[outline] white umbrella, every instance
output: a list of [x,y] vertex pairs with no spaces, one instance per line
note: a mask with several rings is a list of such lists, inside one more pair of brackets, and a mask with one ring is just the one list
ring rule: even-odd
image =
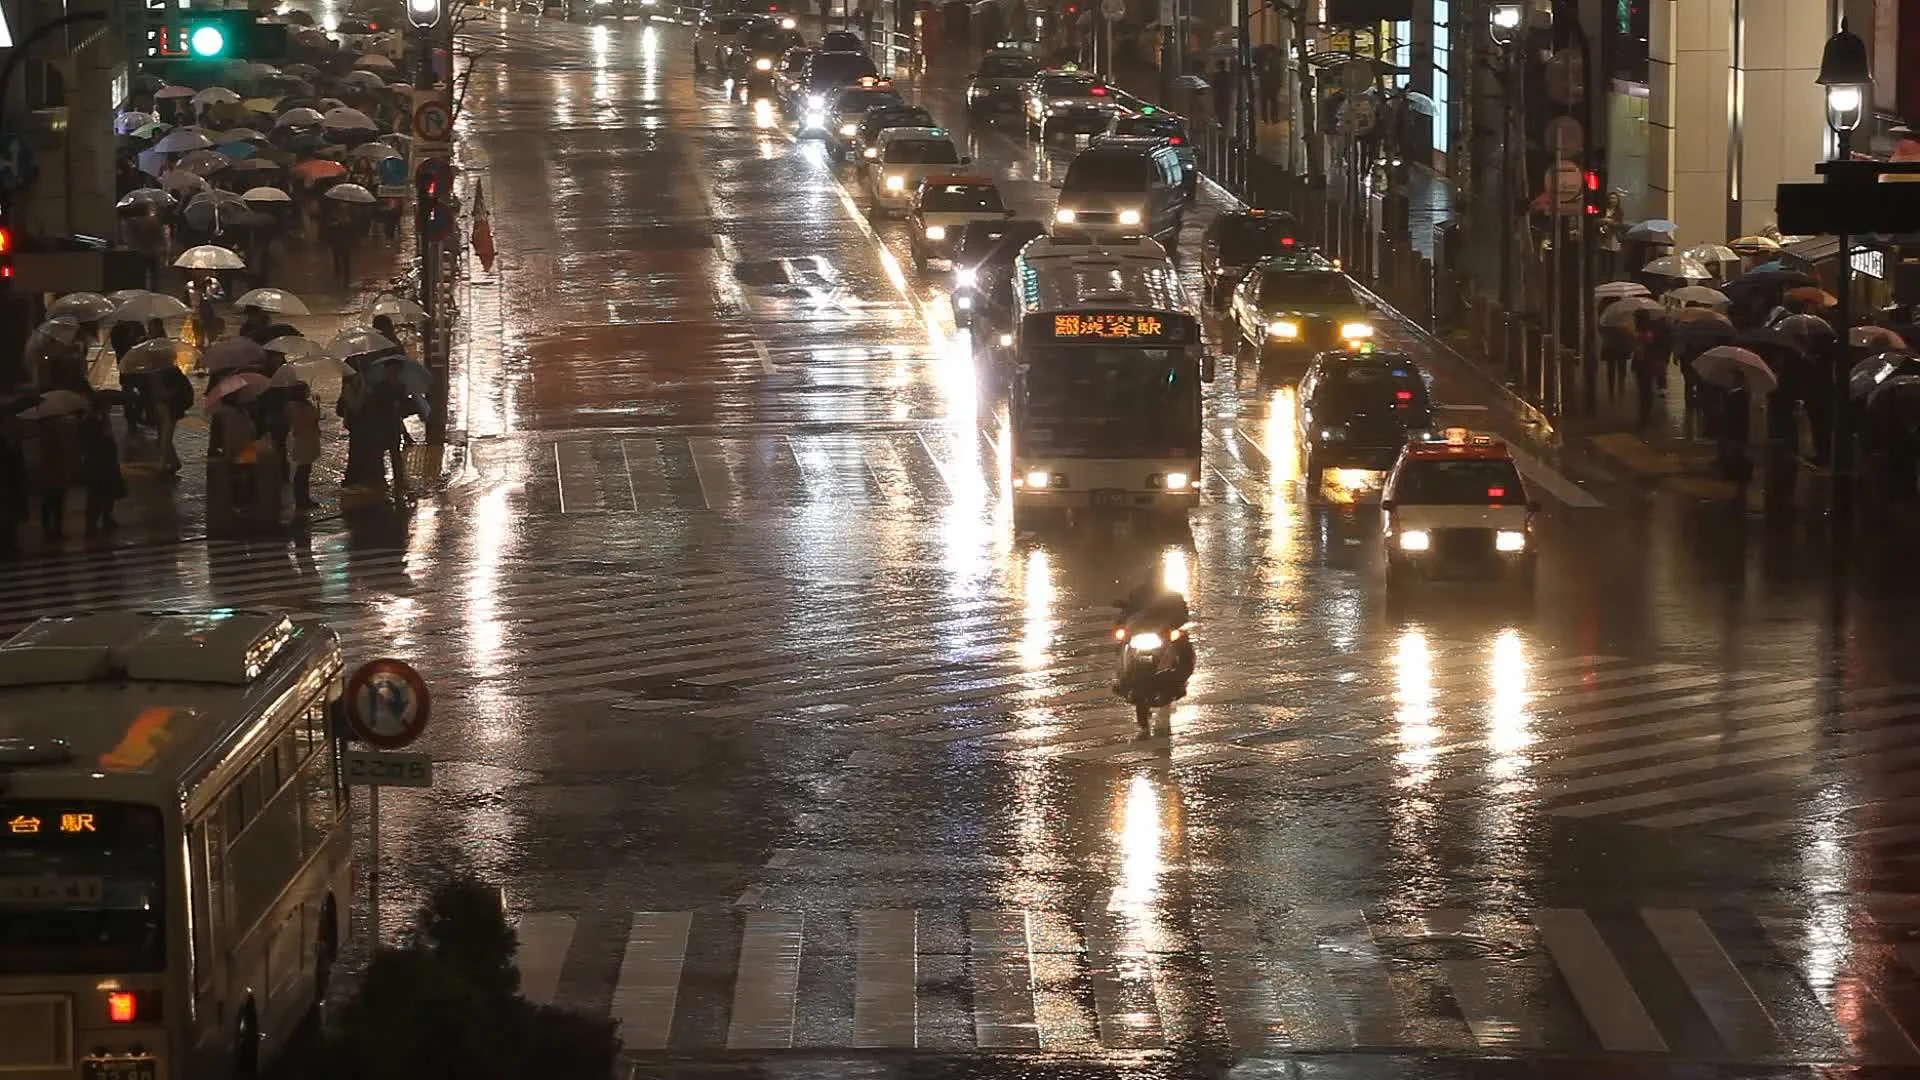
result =
[[1692,246],[1684,250],[1681,254],[1705,263],[1730,262],[1739,262],[1741,254],[1725,244],[1704,243]]
[[176,166],[203,175],[218,171],[231,165],[233,159],[217,150],[206,149],[193,151],[183,156]]
[[280,115],[275,122],[275,127],[284,127],[288,126],[301,127],[320,126],[323,121],[321,113],[311,108],[303,107],[297,107],[288,110]]
[[115,133],[119,135],[130,135],[140,128],[156,122],[156,118],[152,113],[137,111],[128,111],[117,114],[114,125]]
[[240,256],[228,248],[212,244],[190,247],[172,262],[175,267],[198,270],[233,270],[244,269],[246,264]]
[[1668,301],[1678,305],[1704,307],[1724,312],[1730,307],[1731,302],[1728,296],[1719,290],[1704,286],[1690,285],[1673,289],[1664,294]]
[[376,72],[369,70],[362,69],[349,72],[341,78],[344,83],[355,86],[370,89],[378,89],[385,86],[385,80]]
[[377,201],[374,195],[363,186],[351,183],[340,183],[331,187],[324,193],[324,197],[337,201],[358,204],[371,204]]
[[329,109],[322,117],[322,123],[324,127],[333,129],[350,130],[356,129],[377,130],[375,122],[364,113],[358,110],[342,106]]
[[240,309],[254,307],[269,312],[288,315],[310,315],[311,311],[297,295],[282,289],[266,287],[249,290],[233,301],[233,306]]
[[1780,251],[1781,245],[1778,240],[1767,236],[1755,234],[1737,238],[1729,242],[1729,248],[1741,255],[1765,255]]
[[198,206],[212,206],[217,208],[237,210],[246,209],[244,198],[236,193],[222,190],[209,190],[198,193],[191,198],[187,208],[191,209]]
[[1699,261],[1685,256],[1671,255],[1658,258],[1646,264],[1642,271],[1648,274],[1687,280],[1707,280],[1713,278],[1715,274]]
[[1650,219],[1633,225],[1627,230],[1626,239],[1637,241],[1663,241],[1671,243],[1678,228],[1676,223],[1663,219]]
[[428,317],[422,306],[415,301],[404,297],[392,296],[384,296],[375,301],[369,312],[370,317],[385,316],[400,324],[415,325],[425,322]]
[[49,316],[69,315],[82,322],[96,322],[113,313],[117,305],[105,296],[92,292],[81,291],[67,294],[54,302],[48,309]]
[[1693,366],[1703,380],[1724,388],[1734,388],[1744,383],[1752,391],[1769,392],[1778,386],[1777,376],[1759,355],[1747,349],[1730,345],[1722,345],[1708,349],[1693,361]]
[[327,355],[342,359],[353,356],[399,348],[397,343],[370,328],[356,327],[342,331],[327,344]]
[[181,128],[169,132],[154,144],[152,149],[166,153],[184,153],[207,148],[214,145],[211,139],[196,130]]
[[1905,351],[1908,347],[1907,342],[1898,334],[1889,328],[1871,325],[1853,327],[1849,334],[1850,344],[1857,348],[1870,348],[1886,351]]
[[153,96],[158,100],[167,100],[193,97],[197,92],[191,87],[169,85],[160,87]]
[[193,191],[200,191],[210,186],[205,177],[189,169],[177,168],[169,171],[161,181],[162,189],[170,192]]
[[115,299],[119,306],[112,313],[115,322],[144,322],[155,319],[182,317],[190,314],[190,309],[181,301],[171,296],[146,290],[137,290],[135,296]]
[[287,334],[273,339],[265,343],[263,347],[269,352],[280,353],[292,361],[321,355],[321,346],[311,339],[295,334]]
[[91,406],[90,401],[82,395],[71,390],[57,389],[48,392],[36,406],[17,415],[26,419],[44,419],[75,414],[87,411]]
[[120,359],[120,369],[124,372],[156,371],[171,367],[187,371],[199,362],[200,351],[182,341],[174,339],[153,339],[133,345]]
[[396,158],[404,156],[397,150],[383,142],[369,142],[355,148],[350,152],[349,157],[356,159],[363,159],[371,161],[378,161],[390,158]]
[[249,203],[273,203],[290,204],[293,200],[291,195],[285,191],[277,188],[262,186],[249,189],[242,194],[242,199]]
[[393,60],[384,54],[372,53],[360,56],[355,63],[355,68],[389,70],[393,70],[396,66]]
[[215,86],[201,90],[193,95],[191,100],[194,105],[201,106],[220,104],[238,103],[242,100],[241,96],[232,90],[224,87]]
[[1634,326],[1636,313],[1643,311],[1656,311],[1662,308],[1661,302],[1650,297],[1642,296],[1622,298],[1611,303],[1601,314],[1598,321],[1601,327],[1630,328]]
[[1594,296],[1598,299],[1606,299],[1630,297],[1643,297],[1651,295],[1650,290],[1643,284],[1631,281],[1614,281],[1597,286],[1594,290]]
[[44,340],[51,340],[69,344],[77,340],[80,321],[71,315],[57,315],[49,318],[34,330],[32,337]]

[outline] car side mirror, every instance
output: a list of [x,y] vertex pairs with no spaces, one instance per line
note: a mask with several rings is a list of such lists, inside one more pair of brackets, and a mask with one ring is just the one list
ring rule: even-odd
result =
[[1395,504],[1394,500],[1388,499],[1382,499],[1379,504],[1380,508],[1383,512],[1390,512],[1395,509]]
[[1202,357],[1200,378],[1203,383],[1211,383],[1216,379],[1218,359],[1214,355],[1209,354]]

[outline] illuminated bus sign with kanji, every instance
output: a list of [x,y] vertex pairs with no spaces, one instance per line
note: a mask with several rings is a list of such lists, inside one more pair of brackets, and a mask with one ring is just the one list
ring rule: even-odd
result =
[[1159,343],[1184,340],[1180,321],[1159,313],[1117,312],[1059,313],[1052,315],[1052,336],[1058,340],[1121,340]]

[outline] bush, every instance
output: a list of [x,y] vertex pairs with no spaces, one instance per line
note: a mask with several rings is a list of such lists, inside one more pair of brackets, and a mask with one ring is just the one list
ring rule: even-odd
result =
[[517,941],[492,888],[464,877],[441,886],[421,910],[405,946],[378,950],[355,994],[332,1011],[313,1075],[336,1080],[521,1080],[532,1075],[555,1080],[609,1080],[621,1047],[611,1020],[531,1004],[518,996]]

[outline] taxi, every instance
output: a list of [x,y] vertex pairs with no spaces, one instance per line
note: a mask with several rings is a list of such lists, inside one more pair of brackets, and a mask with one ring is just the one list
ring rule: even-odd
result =
[[994,182],[989,176],[975,175],[935,174],[923,179],[914,197],[910,218],[909,240],[913,262],[917,269],[925,269],[929,259],[951,259],[955,243],[964,225],[978,221],[1002,222],[1014,216],[1004,203]]
[[875,157],[863,159],[864,177],[872,211],[876,216],[909,212],[922,182],[929,176],[951,173],[957,166],[970,163],[970,159],[961,157],[945,128],[890,128],[880,132],[874,144]]
[[1529,586],[1533,579],[1536,543],[1534,520],[1540,506],[1530,500],[1512,453],[1502,440],[1462,428],[1447,428],[1436,438],[1410,440],[1401,452],[1386,482],[1381,503],[1388,586],[1395,587],[1413,579],[1456,577],[1510,577]]
[[819,114],[810,113],[802,122],[806,130],[818,131],[825,140],[831,155],[843,158],[849,156],[867,113],[873,109],[897,107],[905,104],[890,80],[864,77],[852,84],[842,87],[833,93]]
[[1375,334],[1374,311],[1339,265],[1316,254],[1302,253],[1264,259],[1255,264],[1231,293],[1227,314],[1240,342],[1262,360],[1279,357],[1307,358],[1327,349],[1357,349],[1371,343]]

